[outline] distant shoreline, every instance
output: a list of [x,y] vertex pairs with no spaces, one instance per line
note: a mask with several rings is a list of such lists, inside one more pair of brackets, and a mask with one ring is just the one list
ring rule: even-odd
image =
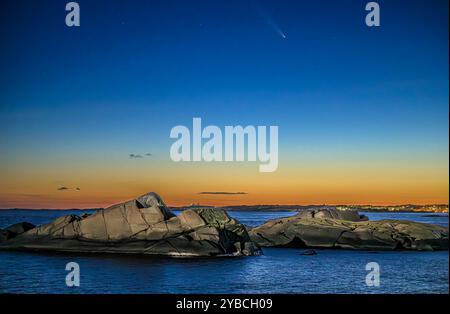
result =
[[[235,212],[278,212],[282,211],[291,212],[299,212],[306,209],[330,207],[342,210],[356,210],[362,212],[370,212],[374,213],[378,212],[383,213],[390,212],[397,213],[401,212],[408,213],[449,214],[448,205],[444,204],[420,205],[414,205],[411,204],[407,205],[378,206],[372,205],[243,205],[221,206],[200,205],[178,206],[168,206],[170,210],[182,211],[188,209],[209,207],[213,207]],[[104,209],[105,208],[77,208],[55,209],[48,209],[42,208],[38,209],[24,208],[0,208],[0,211],[10,211],[14,210],[29,211],[93,211]]]

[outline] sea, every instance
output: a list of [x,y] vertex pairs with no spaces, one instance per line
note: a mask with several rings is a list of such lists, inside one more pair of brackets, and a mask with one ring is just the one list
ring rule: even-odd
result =
[[[395,252],[356,251],[346,250],[316,250],[318,255],[302,255],[303,250],[291,248],[264,248],[263,255],[248,257],[196,258],[184,259],[144,256],[84,254],[72,253],[16,252],[0,251],[0,293],[29,294],[33,293],[60,294],[104,294],[205,293],[244,294],[248,293],[355,294],[449,294],[449,251],[427,252],[401,251]],[[71,214],[93,213],[92,211],[68,210],[0,210],[0,229],[21,221],[27,221],[37,225],[49,222],[60,216]],[[361,212],[371,220],[390,219],[401,219],[449,226],[448,214],[406,213],[388,212],[384,213]],[[297,214],[293,212],[263,212],[229,211],[230,215],[248,226],[257,226],[268,220]],[[79,286],[69,287],[66,283],[66,277],[72,269],[66,270],[66,265],[71,262],[79,264],[80,276]],[[370,284],[371,272],[374,268],[365,268],[375,262],[379,267],[379,285]]]

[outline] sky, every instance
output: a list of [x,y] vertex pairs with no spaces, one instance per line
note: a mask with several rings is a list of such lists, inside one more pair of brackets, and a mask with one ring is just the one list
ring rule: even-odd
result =
[[[194,203],[213,205],[251,204],[417,204],[448,203],[449,178],[448,1],[399,0],[380,1],[381,26],[368,28],[365,23],[367,1],[356,0],[340,1],[231,0],[225,1],[176,0],[156,1],[79,0],[81,27],[66,27],[65,1],[6,0],[0,4],[0,208],[84,208],[108,206],[153,191],[159,193],[167,204],[176,206]],[[260,173],[256,162],[173,162],[168,152],[174,140],[169,137],[171,128],[177,125],[191,126],[193,117],[201,117],[203,125],[274,125],[279,127],[279,166],[274,173]],[[143,158],[130,158],[131,153]]]

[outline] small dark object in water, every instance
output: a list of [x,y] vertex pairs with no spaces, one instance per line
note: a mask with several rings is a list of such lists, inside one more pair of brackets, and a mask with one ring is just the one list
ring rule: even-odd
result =
[[301,253],[301,255],[305,255],[309,256],[313,255],[317,255],[317,252],[315,250],[311,249],[310,249],[308,250],[307,250]]

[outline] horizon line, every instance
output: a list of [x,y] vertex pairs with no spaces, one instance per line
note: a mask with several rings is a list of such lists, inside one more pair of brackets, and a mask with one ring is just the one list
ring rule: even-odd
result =
[[[248,204],[220,205],[195,204],[175,206],[176,205],[165,205],[169,208],[178,208],[197,207],[201,207],[203,206],[219,208],[235,207],[239,206],[244,207],[267,206],[277,206],[279,207],[286,206],[295,207],[293,206],[304,207],[333,206],[335,207],[340,206],[350,206],[354,207],[361,206],[384,207],[416,206],[449,206],[449,203],[438,203],[416,204],[412,203],[394,204],[369,204],[371,203],[363,204],[307,204],[303,205],[299,204]],[[81,210],[98,210],[105,209],[118,204],[114,204],[106,207],[91,207],[81,208],[77,207],[63,208],[22,208],[18,207],[0,208],[0,210]]]

